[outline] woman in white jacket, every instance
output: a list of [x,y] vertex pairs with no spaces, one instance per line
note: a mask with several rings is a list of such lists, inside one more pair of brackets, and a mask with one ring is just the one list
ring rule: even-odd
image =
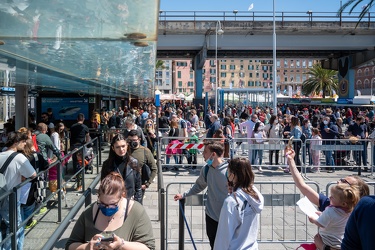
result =
[[227,173],[228,186],[233,192],[225,200],[220,213],[220,217],[214,246],[214,250],[235,249],[233,250],[246,249],[258,249],[257,239],[259,224],[259,217],[264,205],[264,199],[261,193],[253,186],[254,182],[254,174],[249,160],[245,158],[235,158],[229,162]]

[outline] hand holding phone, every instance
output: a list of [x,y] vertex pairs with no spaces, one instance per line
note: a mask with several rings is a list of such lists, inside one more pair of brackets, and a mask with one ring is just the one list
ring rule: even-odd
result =
[[114,241],[114,237],[104,237],[106,238],[101,238],[100,242],[101,241],[102,242],[113,242]]

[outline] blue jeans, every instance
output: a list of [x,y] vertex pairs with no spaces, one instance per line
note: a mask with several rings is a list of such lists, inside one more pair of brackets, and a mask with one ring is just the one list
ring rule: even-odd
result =
[[[33,204],[29,206],[25,205],[21,206],[22,210],[22,221],[24,221],[34,212],[35,208],[35,201]],[[30,219],[32,219],[31,217]]]
[[[326,160],[326,165],[329,166],[333,166],[335,165],[334,162],[332,151],[324,151],[325,156]],[[331,168],[334,169],[334,168],[335,167]]]
[[262,164],[263,150],[253,150],[252,159],[252,165],[257,165],[255,164],[258,156],[259,159],[259,165],[263,165]]
[[[2,204],[0,210],[0,214],[6,226],[6,231],[8,235],[9,231],[9,200],[5,199]],[[24,237],[24,227],[21,227],[17,232],[17,250],[21,250],[23,249]],[[20,204],[21,203],[17,202],[17,222],[18,226],[22,223],[22,219],[21,212]],[[11,248],[11,241],[9,238],[9,240],[5,242],[2,246],[2,250],[10,250]],[[0,233],[0,240],[2,240],[2,236]]]

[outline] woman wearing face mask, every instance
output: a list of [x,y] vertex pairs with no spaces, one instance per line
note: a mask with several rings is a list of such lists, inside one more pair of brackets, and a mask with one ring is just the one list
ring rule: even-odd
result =
[[[115,172],[111,172],[102,179],[98,192],[98,200],[87,208],[80,216],[74,227],[68,240],[65,246],[65,250],[76,249],[116,249],[120,250],[125,249],[155,249],[155,240],[153,236],[153,232],[151,222],[147,214],[142,205],[127,198],[124,181],[119,173]],[[108,237],[113,237],[108,240],[101,240]]]
[[127,198],[132,198],[137,201],[140,201],[142,198],[141,183],[141,179],[140,170],[138,166],[138,161],[134,158],[130,156],[127,150],[127,142],[122,134],[118,134],[113,137],[111,142],[109,156],[107,160],[103,162],[101,177],[102,181],[109,173],[114,171],[120,173],[124,180],[126,189]]
[[[273,115],[272,115],[269,121],[269,122],[270,123],[265,126],[264,130],[266,133],[268,139],[269,137],[269,144],[280,144],[281,140],[280,141],[283,128],[282,127],[278,122],[277,116]],[[270,165],[273,165],[273,156],[275,153],[275,165],[278,166],[279,164],[280,166],[279,159],[279,150],[270,150],[269,155],[269,159]],[[279,166],[277,170],[284,170]]]
[[254,175],[249,160],[245,158],[235,158],[229,162],[227,173],[228,186],[232,188],[233,191],[230,196],[226,198],[221,209],[216,239],[215,240],[214,249],[258,249],[257,239],[259,223],[259,216],[264,206],[264,198],[254,185]]

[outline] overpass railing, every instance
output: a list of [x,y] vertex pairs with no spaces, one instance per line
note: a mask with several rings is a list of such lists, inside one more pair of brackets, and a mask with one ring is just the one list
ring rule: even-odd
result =
[[[273,21],[273,11],[258,11],[254,12],[246,11],[161,11],[159,13],[159,22],[176,21],[192,21],[196,22],[201,21],[211,21],[215,22],[219,20],[225,24],[226,21],[249,21],[256,22]],[[317,22],[339,22],[341,27],[348,24],[346,23],[353,23],[353,28],[359,20],[360,12],[344,12],[340,14],[337,12],[319,12],[307,11],[305,12],[275,12],[275,19],[277,23],[277,26],[284,26],[286,22],[310,22],[311,24]],[[360,23],[357,27],[370,27],[370,23],[375,21],[375,13],[370,12],[365,15],[361,21],[362,25]]]

